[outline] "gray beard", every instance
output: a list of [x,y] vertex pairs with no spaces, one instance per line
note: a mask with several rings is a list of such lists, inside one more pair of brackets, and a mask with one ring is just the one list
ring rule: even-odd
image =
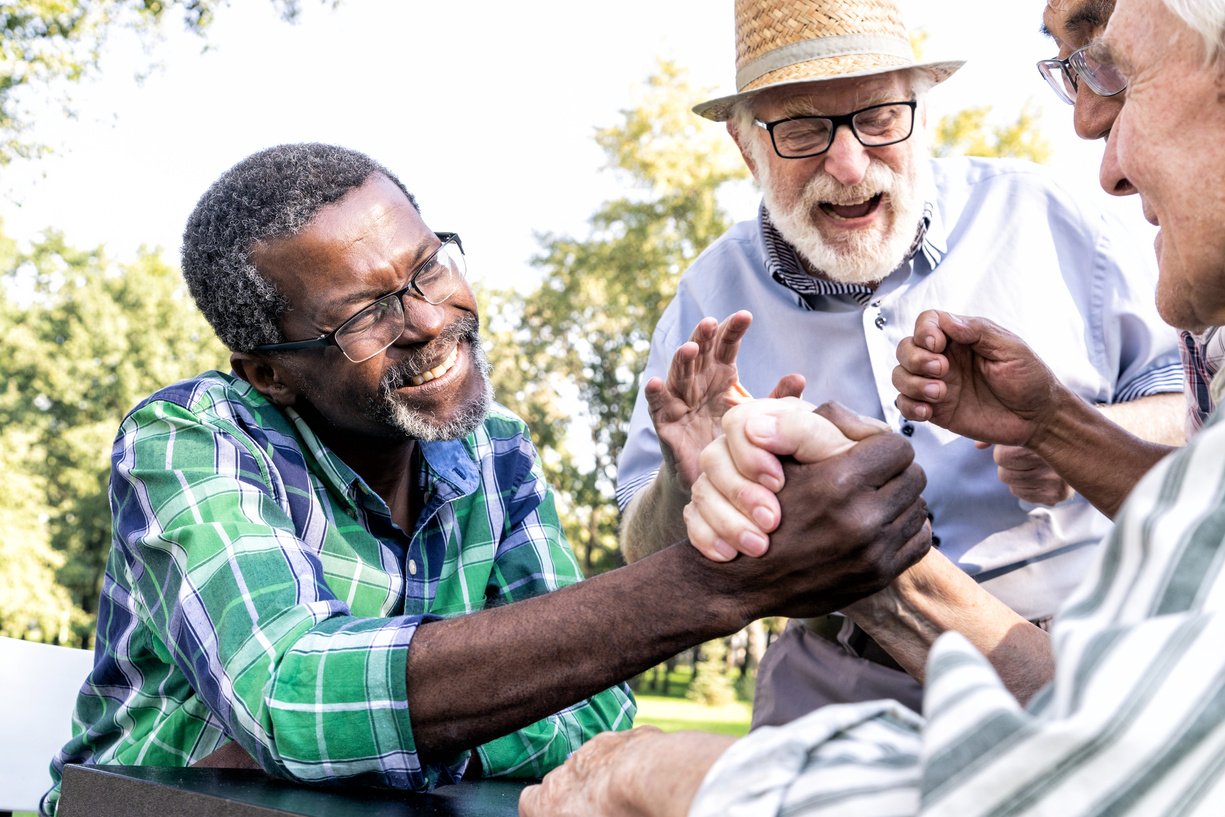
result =
[[462,439],[474,431],[483,423],[492,400],[492,387],[489,379],[490,367],[481,343],[475,318],[468,318],[457,322],[438,339],[444,343],[454,339],[468,342],[476,377],[480,378],[482,389],[447,421],[440,421],[431,414],[423,412],[401,402],[395,391],[407,382],[407,376],[418,367],[411,361],[387,373],[381,382],[379,396],[370,403],[370,412],[373,417],[411,439],[427,442]]
[[[864,182],[855,189],[843,187],[827,176],[814,176],[789,207],[779,201],[764,155],[758,159],[761,186],[767,210],[776,229],[808,265],[829,280],[842,283],[872,285],[884,279],[905,259],[915,237],[924,207],[923,192],[930,172],[926,161],[918,156],[916,147],[916,160],[913,166],[913,178],[906,178],[874,159]],[[890,208],[891,222],[884,230],[874,228],[867,232],[845,236],[841,247],[829,242],[814,223],[812,214],[822,200],[860,200],[878,192],[888,193],[888,199],[880,204]],[[755,141],[756,150],[766,150]]]

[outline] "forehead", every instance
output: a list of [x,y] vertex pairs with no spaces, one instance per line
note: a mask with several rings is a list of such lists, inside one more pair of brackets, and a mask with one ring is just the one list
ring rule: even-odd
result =
[[329,310],[343,312],[350,304],[373,299],[402,285],[403,271],[429,250],[433,235],[398,185],[377,173],[337,201],[321,209],[304,229],[290,237],[265,241],[253,248],[251,257],[257,268],[302,308],[311,313],[330,314]]
[[1165,55],[1178,32],[1172,31],[1169,24],[1174,15],[1162,8],[1160,0],[1145,2],[1141,0],[1128,0],[1111,17],[1103,39],[1111,58],[1130,73],[1147,67]]
[[898,72],[877,76],[792,84],[768,89],[755,96],[752,103],[754,114],[763,120],[775,115],[795,113],[830,114],[834,115],[848,113],[859,108],[883,102],[907,100],[914,96],[909,74]]

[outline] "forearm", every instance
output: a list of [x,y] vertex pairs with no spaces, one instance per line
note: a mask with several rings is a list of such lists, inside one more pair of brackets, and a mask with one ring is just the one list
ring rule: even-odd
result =
[[[734,632],[751,618],[732,592],[732,580],[684,542],[653,555],[639,563],[542,596],[466,616],[420,625],[411,644],[407,670],[410,713],[416,747],[423,755],[436,757],[475,746],[523,727],[632,676],[694,644]],[[462,679],[463,695],[456,695],[457,679]]]
[[[1063,479],[1105,515],[1113,517],[1136,483],[1161,459],[1172,451],[1172,447],[1142,439],[1114,422],[1106,412],[1088,404],[1066,389],[1058,391],[1056,410],[1052,412],[1050,421],[1041,424],[1027,446],[1050,464]],[[1134,421],[1140,412],[1133,414],[1120,405],[1111,407],[1110,416],[1127,416]]]
[[678,479],[665,462],[650,484],[637,493],[624,510],[620,534],[621,549],[627,563],[634,562],[686,537],[683,509],[690,499],[687,493],[681,490]]
[[1103,415],[1130,433],[1143,440],[1165,446],[1179,447],[1185,443],[1186,396],[1180,392],[1156,394],[1125,402],[1097,406]]
[[1053,676],[1054,668],[1049,638],[1046,633],[1028,622],[982,588],[971,578],[937,551],[933,551],[884,590],[847,608],[845,612],[916,679],[923,681],[929,651],[937,637],[949,630],[961,633],[990,660],[1008,689],[1023,704]]

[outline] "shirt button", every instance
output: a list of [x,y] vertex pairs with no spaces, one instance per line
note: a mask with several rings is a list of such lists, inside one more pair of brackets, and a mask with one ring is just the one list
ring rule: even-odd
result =
[[875,319],[874,324],[879,329],[883,329],[887,322],[887,319],[882,315],[878,315]]
[[408,568],[410,575],[415,576],[417,573],[417,566],[414,559],[410,559],[408,562]]
[[915,431],[914,426],[910,423],[904,423],[901,428],[901,433],[907,437],[911,437]]

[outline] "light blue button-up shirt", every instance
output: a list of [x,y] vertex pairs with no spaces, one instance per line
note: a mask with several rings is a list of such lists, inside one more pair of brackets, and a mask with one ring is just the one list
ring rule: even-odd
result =
[[[1156,271],[1148,236],[1131,233],[1109,215],[1076,198],[1035,165],[1019,161],[964,158],[932,161],[934,191],[929,198],[930,220],[918,251],[867,297],[852,294],[800,295],[770,274],[796,264],[793,249],[764,237],[774,231],[761,220],[739,223],[708,248],[680,279],[677,294],[657,325],[644,377],[665,376],[672,355],[704,316],[722,319],[739,309],[751,310],[755,322],[741,345],[739,367],[741,383],[753,394],[767,395],[781,375],[797,371],[807,377],[806,398],[815,402],[835,399],[862,414],[880,418],[909,437],[929,480],[925,495],[933,516],[933,530],[944,553],[1020,614],[1033,620],[1049,617],[1082,576],[1110,522],[1079,496],[1051,508],[1022,503],[998,480],[991,452],[935,425],[908,423],[897,410],[891,378],[898,342],[911,334],[918,314],[929,308],[987,317],[1022,337],[1066,385],[1091,403],[1115,403],[1157,393],[1183,390],[1176,332],[1161,321],[1155,310]],[[622,507],[652,479],[661,462],[658,443],[641,389],[619,466],[618,499]]]

